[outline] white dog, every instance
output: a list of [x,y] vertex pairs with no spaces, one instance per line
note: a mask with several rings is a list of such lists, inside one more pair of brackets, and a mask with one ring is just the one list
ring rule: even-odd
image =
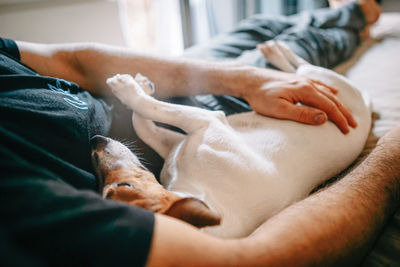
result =
[[[333,123],[328,122],[321,126],[313,126],[286,120],[280,120],[259,115],[253,112],[232,115],[227,117],[221,111],[210,111],[192,107],[161,102],[148,95],[138,83],[129,75],[116,75],[107,81],[113,92],[122,102],[134,111],[134,128],[139,136],[166,160],[161,173],[161,182],[167,189],[180,195],[190,196],[201,200],[222,217],[222,223],[218,226],[204,228],[205,231],[221,237],[240,237],[247,236],[270,217],[292,203],[306,197],[315,187],[341,171],[354,161],[362,150],[370,130],[371,118],[369,103],[355,87],[345,78],[332,71],[311,65],[295,55],[282,44],[270,42],[267,56],[271,63],[286,71],[294,71],[298,74],[320,81],[339,90],[338,97],[352,112],[359,126],[346,135],[342,134]],[[180,134],[157,126],[151,121],[157,121],[181,128],[187,134]]]

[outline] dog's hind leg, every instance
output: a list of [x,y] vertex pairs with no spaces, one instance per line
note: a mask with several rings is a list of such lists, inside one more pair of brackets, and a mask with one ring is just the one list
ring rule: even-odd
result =
[[132,118],[133,125],[138,136],[148,145],[152,148],[164,159],[167,157],[171,150],[175,145],[183,140],[185,134],[183,134],[157,126],[153,121],[148,120],[144,118],[138,114],[134,114]]
[[264,56],[270,63],[278,68],[283,71],[291,73],[295,73],[296,69],[290,62],[286,57],[284,53],[281,50],[275,41],[268,41],[257,46],[259,50],[263,53]]
[[276,45],[281,52],[286,58],[296,69],[301,65],[306,64],[310,64],[302,58],[295,54],[284,42],[278,41],[271,41],[276,43]]
[[258,45],[258,48],[269,62],[283,71],[293,73],[295,73],[298,67],[303,64],[310,64],[290,50],[292,49],[282,42],[272,40],[265,43]]
[[218,120],[227,123],[224,113],[220,111],[210,111],[194,107],[181,105],[172,104],[157,100],[145,93],[142,88],[131,76],[126,74],[122,75],[117,75],[108,79],[107,84],[111,87],[112,91],[119,99],[123,103],[136,113],[147,119],[168,124],[179,128],[188,133],[195,132],[197,129],[208,126],[210,122]]

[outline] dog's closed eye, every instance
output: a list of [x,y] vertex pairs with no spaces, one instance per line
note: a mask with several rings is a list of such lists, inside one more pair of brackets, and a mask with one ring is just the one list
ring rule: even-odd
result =
[[133,185],[127,182],[119,182],[121,183],[117,183],[116,186],[117,187],[123,186],[133,189],[135,188]]
[[116,191],[117,189],[120,194],[128,193],[126,194],[132,194],[133,191],[134,193],[135,186],[128,182],[117,182],[119,183],[114,183],[110,185],[106,185],[103,190],[103,198],[111,199]]

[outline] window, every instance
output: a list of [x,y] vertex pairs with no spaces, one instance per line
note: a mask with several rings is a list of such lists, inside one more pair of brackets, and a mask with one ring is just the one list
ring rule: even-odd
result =
[[119,5],[122,29],[126,45],[137,50],[147,52],[162,54],[175,55],[180,54],[183,50],[183,38],[180,11],[179,4],[179,0],[118,0]]
[[313,9],[326,5],[328,1],[313,0],[204,0],[119,0],[121,17],[125,39],[128,46],[142,51],[165,54],[174,55],[180,54],[184,48],[201,43],[206,42],[211,38],[219,33],[227,31],[234,27],[239,21],[256,13],[268,13],[274,15],[288,15],[296,13],[303,10]]
[[184,39],[185,41],[185,47],[205,42],[216,34],[230,30],[241,20],[258,13],[267,13],[273,15],[290,15],[305,10],[315,9],[320,7],[327,6],[327,1],[322,0],[220,0],[216,1],[210,0],[180,0],[181,4],[184,8],[183,17],[182,21],[185,22],[182,27],[186,26]]

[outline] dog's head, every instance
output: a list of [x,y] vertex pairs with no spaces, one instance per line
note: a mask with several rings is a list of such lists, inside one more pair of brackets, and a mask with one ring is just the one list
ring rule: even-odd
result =
[[176,194],[165,189],[160,185],[152,173],[143,166],[138,159],[126,146],[119,142],[102,136],[96,135],[91,139],[92,153],[91,152],[93,166],[95,170],[100,192],[104,198],[127,203],[131,205],[136,205],[154,212],[165,214],[185,221],[197,227],[202,227],[216,225],[220,224],[220,217],[209,209],[203,201],[192,197],[186,198],[181,197]]

